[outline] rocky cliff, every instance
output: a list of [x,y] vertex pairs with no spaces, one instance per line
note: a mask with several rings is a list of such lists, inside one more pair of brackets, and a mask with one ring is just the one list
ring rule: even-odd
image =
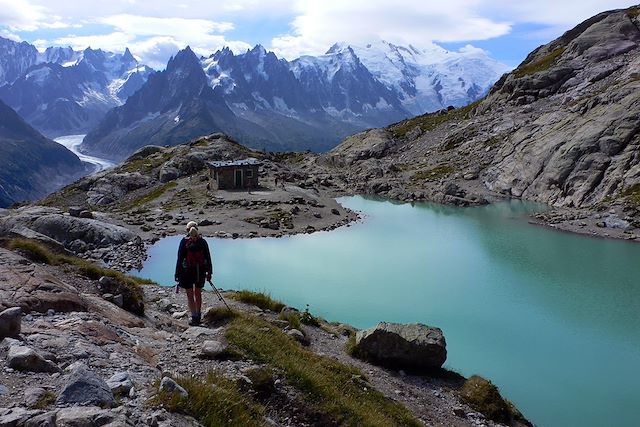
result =
[[607,225],[598,219],[613,215],[612,223],[617,228],[629,229],[640,225],[637,206],[640,199],[640,30],[639,7],[602,13],[584,22],[554,41],[535,50],[512,72],[500,79],[485,98],[464,108],[443,110],[398,123],[384,129],[368,131],[348,138],[339,146],[319,159],[319,163],[347,173],[359,192],[379,194],[404,200],[423,199],[466,205],[498,197],[514,197],[548,204],[558,208],[578,208],[587,210],[568,219],[579,221],[591,218],[603,226]]

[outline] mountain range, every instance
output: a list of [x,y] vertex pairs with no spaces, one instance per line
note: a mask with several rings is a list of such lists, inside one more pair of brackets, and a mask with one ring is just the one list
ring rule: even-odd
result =
[[382,41],[362,47],[336,43],[322,56],[304,56],[292,61],[279,58],[259,45],[237,56],[227,47],[207,57],[199,57],[188,47],[172,57],[165,70],[155,75],[123,105],[110,111],[99,125],[86,136],[84,146],[88,152],[120,161],[141,146],[148,144],[173,145],[203,134],[221,131],[253,148],[275,150],[305,150],[322,151],[332,148],[345,136],[364,129],[386,125],[422,113],[447,107],[464,105],[481,97],[508,67],[490,58],[484,51],[469,48],[460,52],[450,52],[433,44],[427,49],[420,50],[412,46],[403,47]]
[[127,98],[142,86],[153,70],[148,67],[139,64],[128,49],[119,54],[88,48],[80,52],[69,48],[51,47],[40,53],[34,46],[24,42],[20,43],[0,38],[0,98],[17,112],[30,124],[46,135],[53,137],[62,135],[86,133],[100,121],[109,109],[123,104]]

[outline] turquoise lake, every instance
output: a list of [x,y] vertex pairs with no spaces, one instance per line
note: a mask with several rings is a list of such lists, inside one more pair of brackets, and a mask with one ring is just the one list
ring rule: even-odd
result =
[[[368,328],[380,321],[417,322],[440,327],[446,336],[448,355],[446,367],[467,376],[477,373],[491,380],[526,416],[539,426],[635,426],[640,419],[640,244],[579,236],[530,225],[525,216],[536,206],[513,201],[483,207],[459,208],[428,204],[399,204],[356,197],[338,199],[345,206],[363,213],[364,221],[338,230],[276,239],[207,239],[213,252],[215,285],[224,289],[248,289],[268,292],[275,298],[302,309],[308,304],[312,313],[331,320],[349,323],[359,328]],[[148,251],[150,256],[139,275],[172,286],[179,236],[162,239]]]

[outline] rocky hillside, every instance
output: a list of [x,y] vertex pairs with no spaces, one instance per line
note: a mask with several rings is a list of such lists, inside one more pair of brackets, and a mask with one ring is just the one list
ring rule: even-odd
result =
[[17,201],[31,200],[40,198],[89,172],[79,158],[61,145],[44,137],[29,125],[12,109],[0,101],[0,207],[5,207]]
[[484,202],[493,198],[514,197],[548,204],[568,213],[544,219],[553,222],[563,221],[577,230],[589,226],[613,228],[610,232],[628,231],[627,237],[634,238],[633,229],[640,226],[640,149],[640,8],[633,8],[602,13],[584,22],[554,41],[533,51],[520,66],[495,84],[487,97],[465,108],[444,110],[400,122],[385,129],[368,131],[348,138],[338,147],[319,159],[317,163],[347,174],[358,192],[378,194],[402,200],[424,199],[464,205]]

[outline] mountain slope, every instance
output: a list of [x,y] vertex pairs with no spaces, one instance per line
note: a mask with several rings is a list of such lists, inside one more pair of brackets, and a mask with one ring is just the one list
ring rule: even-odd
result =
[[5,207],[16,201],[35,199],[43,196],[82,176],[87,173],[85,167],[75,155],[59,144],[44,137],[20,118],[16,112],[0,101],[0,207]]
[[621,228],[637,223],[640,194],[640,33],[639,8],[599,13],[554,41],[533,51],[519,67],[496,83],[487,97],[469,107],[416,117],[381,130],[370,131],[350,138],[321,159],[327,164],[347,168],[360,191],[381,194],[400,199],[424,198],[444,202],[464,204],[480,202],[491,195],[522,198],[561,207],[587,208],[587,212],[610,207],[621,221],[611,221]]
[[5,73],[6,84],[0,87],[0,99],[16,110],[27,122],[45,134],[53,136],[84,133],[96,125],[109,109],[123,104],[127,98],[143,85],[152,70],[144,65],[139,65],[128,49],[121,55],[88,48],[81,52],[76,52],[69,48],[51,47],[41,54],[32,45],[20,44],[16,47],[14,42],[4,39],[0,39],[0,50],[5,46],[13,46],[13,49],[4,48],[0,59],[11,73]]

